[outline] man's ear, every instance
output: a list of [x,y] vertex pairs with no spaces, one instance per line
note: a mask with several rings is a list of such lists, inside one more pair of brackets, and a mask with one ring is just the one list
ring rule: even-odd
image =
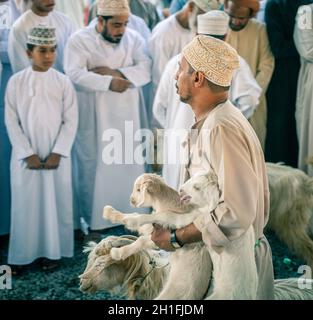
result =
[[189,12],[193,12],[193,11],[195,7],[195,6],[194,2],[189,2],[188,6],[188,10]]
[[193,78],[195,85],[195,87],[200,88],[198,87],[202,87],[205,83],[206,79],[203,73],[198,71],[197,71],[193,73],[194,80]]
[[26,52],[29,59],[32,59],[32,51],[31,51],[27,49]]

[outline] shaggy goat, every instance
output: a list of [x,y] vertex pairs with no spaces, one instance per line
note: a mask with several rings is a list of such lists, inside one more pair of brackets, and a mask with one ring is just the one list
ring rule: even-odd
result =
[[301,171],[285,165],[267,163],[267,171],[269,180],[270,196],[270,213],[267,228],[274,231],[281,240],[286,244],[288,248],[301,258],[313,269],[313,242],[310,237],[313,232],[313,178],[311,178]]
[[[187,245],[171,253],[171,271],[162,291],[156,299],[202,299],[209,286],[209,279],[212,267],[210,258],[212,259],[214,284],[210,286],[209,299],[255,299],[257,290],[258,282],[257,272],[254,254],[254,248],[255,240],[253,228],[251,225],[246,232],[239,238],[233,241],[218,254],[211,246],[207,249],[201,242]],[[183,227],[198,219],[204,219],[205,215],[209,214],[218,206],[220,191],[218,187],[217,176],[212,172],[195,175],[181,187],[182,203],[178,192],[166,185],[164,181],[159,176],[152,174],[144,174],[136,180],[131,198],[131,202],[138,207],[153,207],[154,213],[150,214],[140,214],[134,213],[124,214],[115,210],[111,207],[104,207],[104,217],[114,222],[123,222],[130,230],[136,230],[143,225],[155,223],[159,224],[166,228],[174,229]],[[111,257],[116,260],[124,259],[144,249],[151,248],[154,244],[151,240],[151,235],[140,237],[131,245],[120,248],[112,248]]]
[[[90,252],[88,258],[88,263],[84,272],[80,277],[80,291],[87,293],[94,293],[101,290],[105,290],[113,294],[121,294],[128,299],[132,299],[151,300],[158,296],[163,287],[166,283],[169,275],[170,269],[168,262],[162,255],[160,251],[150,250],[143,250],[131,256],[124,260],[117,261],[112,259],[109,252],[115,247],[119,247],[127,245],[136,241],[136,237],[132,236],[109,236],[97,244],[91,242],[84,252]],[[313,300],[313,290],[308,288],[299,289],[299,280],[295,278],[287,279],[275,280],[274,295],[275,293],[275,300]],[[312,286],[312,280],[306,280],[307,287]]]

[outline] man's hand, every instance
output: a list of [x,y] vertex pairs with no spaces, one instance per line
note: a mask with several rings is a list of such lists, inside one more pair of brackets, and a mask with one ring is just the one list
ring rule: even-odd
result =
[[126,91],[132,84],[131,82],[122,78],[117,77],[113,77],[113,78],[111,81],[109,89],[114,92],[122,93]]
[[171,234],[170,230],[166,229],[164,229],[159,225],[157,224],[153,224],[154,228],[153,233],[152,231],[151,237],[152,241],[161,249],[168,251],[175,251],[175,249],[170,242]]
[[44,169],[51,170],[57,169],[59,166],[60,161],[61,157],[60,155],[55,153],[51,153],[46,160],[44,165]]
[[108,75],[113,77],[117,77],[121,78],[126,79],[124,75],[118,70],[112,69],[108,67],[104,66],[105,67],[98,67],[88,70],[95,73],[96,73],[100,75]]
[[39,159],[38,155],[35,154],[29,157],[25,158],[25,160],[27,164],[27,168],[33,170],[37,170],[42,169],[42,164],[40,158]]

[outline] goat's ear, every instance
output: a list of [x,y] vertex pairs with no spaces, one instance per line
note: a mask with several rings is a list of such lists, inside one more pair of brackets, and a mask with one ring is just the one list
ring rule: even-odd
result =
[[89,242],[88,242],[87,246],[84,246],[83,251],[83,253],[88,253],[92,251],[97,245],[97,243],[92,241],[91,241]]
[[106,255],[104,256],[98,257],[92,267],[87,271],[81,275],[78,278],[85,279],[93,278],[100,274],[103,270],[116,262],[116,261],[112,259],[110,255]]
[[160,192],[161,190],[160,182],[156,180],[151,179],[147,179],[143,184],[143,188],[150,194],[156,194]]

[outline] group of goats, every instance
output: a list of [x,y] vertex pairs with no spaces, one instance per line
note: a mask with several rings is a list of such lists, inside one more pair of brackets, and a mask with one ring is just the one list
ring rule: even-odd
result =
[[[136,180],[131,198],[132,204],[136,207],[152,207],[153,214],[122,213],[109,206],[104,207],[103,217],[117,223],[122,223],[130,230],[137,230],[142,236],[136,237],[131,235],[119,236],[110,236],[97,243],[90,243],[84,251],[89,252],[87,267],[80,277],[80,288],[83,292],[94,293],[100,290],[115,292],[117,288],[127,299],[149,299],[172,300],[183,299],[187,300],[198,299],[256,299],[257,295],[258,280],[254,249],[255,239],[252,226],[239,238],[231,242],[222,252],[218,253],[200,242],[185,245],[181,248],[167,255],[156,247],[151,238],[152,224],[156,223],[170,229],[180,228],[200,219],[217,207],[219,200],[219,190],[216,176],[212,171],[194,176],[181,187],[181,194],[188,195],[183,202],[179,193],[165,184],[162,178],[154,174],[143,174]],[[272,229],[291,251],[304,260],[307,265],[313,268],[313,242],[311,238],[313,234],[313,180],[301,171],[287,166],[267,163],[270,192],[270,216],[267,228]],[[313,289],[299,287],[297,278],[275,280],[274,299],[313,299]],[[211,270],[214,284],[210,278]]]

